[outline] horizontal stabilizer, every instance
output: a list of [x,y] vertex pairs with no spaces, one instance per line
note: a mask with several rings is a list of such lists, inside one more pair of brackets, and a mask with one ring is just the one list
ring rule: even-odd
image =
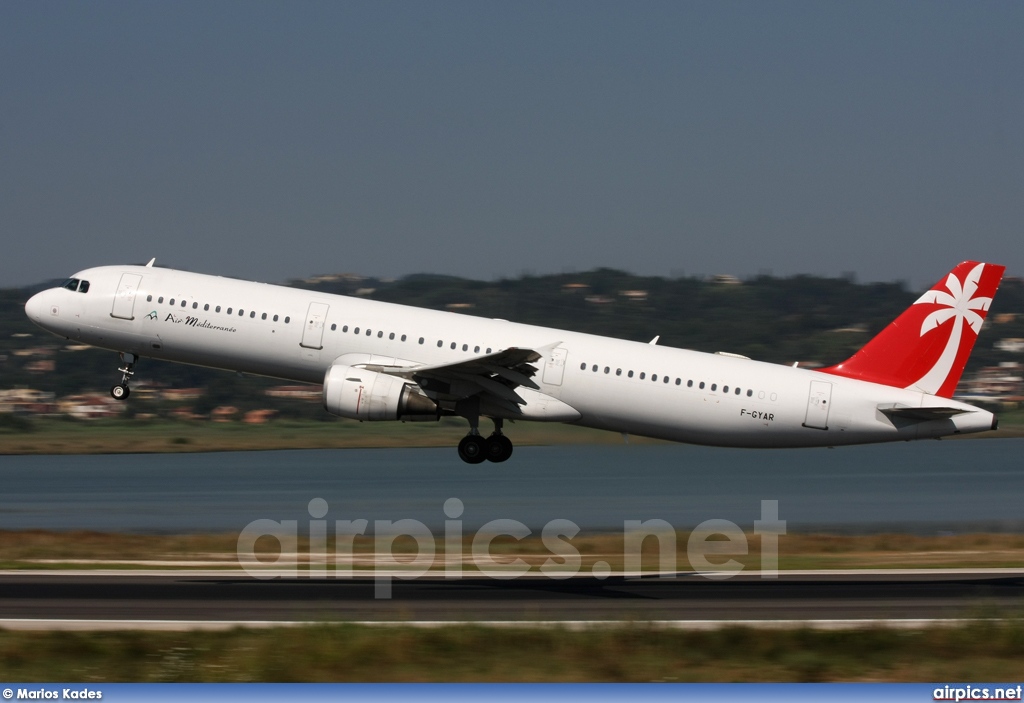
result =
[[914,407],[897,404],[883,404],[878,406],[878,410],[888,416],[921,421],[925,421],[945,419],[971,411],[960,408],[946,407]]

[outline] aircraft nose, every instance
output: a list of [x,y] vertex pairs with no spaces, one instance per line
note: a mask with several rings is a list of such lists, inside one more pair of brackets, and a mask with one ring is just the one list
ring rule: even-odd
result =
[[45,291],[36,294],[29,299],[25,305],[25,311],[28,318],[35,323],[40,324],[43,318],[46,307],[46,303],[44,299],[45,295]]

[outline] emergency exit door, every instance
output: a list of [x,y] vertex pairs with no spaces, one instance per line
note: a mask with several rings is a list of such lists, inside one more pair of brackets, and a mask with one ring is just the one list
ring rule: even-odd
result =
[[114,299],[111,314],[112,317],[129,320],[134,320],[134,306],[136,294],[141,283],[142,276],[137,274],[125,273],[121,278]]
[[828,419],[831,401],[832,384],[824,381],[811,381],[807,405],[804,427],[826,430],[828,429]]
[[553,350],[545,365],[543,376],[543,382],[547,384],[558,386],[562,384],[567,354],[567,350],[560,347]]
[[310,303],[305,322],[302,339],[299,345],[306,348],[319,350],[323,348],[322,342],[326,317],[329,309],[329,305],[324,303],[315,302]]

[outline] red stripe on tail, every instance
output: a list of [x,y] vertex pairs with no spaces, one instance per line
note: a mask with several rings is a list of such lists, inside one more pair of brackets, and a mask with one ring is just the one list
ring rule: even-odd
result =
[[948,398],[952,397],[980,331],[1005,270],[1004,266],[968,261],[958,265],[864,347],[843,363],[821,370],[826,373],[897,387],[913,389]]

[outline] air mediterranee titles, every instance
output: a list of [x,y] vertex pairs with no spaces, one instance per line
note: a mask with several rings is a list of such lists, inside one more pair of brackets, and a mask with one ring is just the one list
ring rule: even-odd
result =
[[228,327],[211,324],[206,318],[200,322],[199,318],[192,316],[186,316],[183,318],[177,316],[172,313],[168,313],[163,322],[170,322],[174,324],[184,324],[185,326],[234,333],[238,331],[235,327]]

